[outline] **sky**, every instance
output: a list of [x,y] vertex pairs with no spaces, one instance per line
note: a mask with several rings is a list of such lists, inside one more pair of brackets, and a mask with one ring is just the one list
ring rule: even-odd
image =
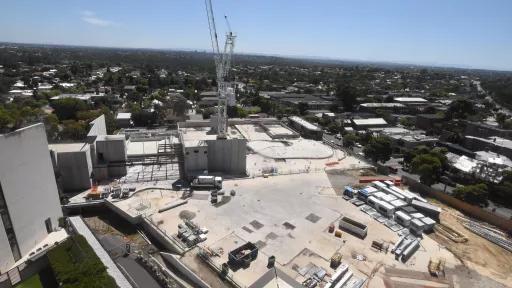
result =
[[[228,15],[233,30],[237,35],[235,53],[250,53],[289,56],[328,58],[346,60],[388,62],[503,70],[512,70],[512,1],[507,0],[267,0],[213,0],[219,35],[225,34],[226,26],[223,16]],[[211,50],[204,0],[0,0],[0,41],[26,43],[61,44],[114,47]]]

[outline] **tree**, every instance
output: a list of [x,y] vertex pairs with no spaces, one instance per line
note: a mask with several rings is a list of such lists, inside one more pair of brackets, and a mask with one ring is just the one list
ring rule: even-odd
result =
[[105,106],[103,106],[100,111],[105,117],[105,119],[107,134],[113,134],[117,129],[117,121],[116,121],[114,113],[107,107]]
[[436,106],[428,106],[424,108],[423,111],[424,114],[435,114],[437,111],[435,107]]
[[379,136],[377,137],[372,137],[366,146],[364,147],[363,152],[366,155],[364,156],[371,159],[375,162],[382,161],[380,162],[385,162],[389,160],[391,156],[392,152],[391,141],[386,137]]
[[446,110],[446,115],[448,119],[465,119],[472,115],[473,115],[477,114],[472,103],[465,99],[460,99],[453,101],[449,106],[447,112]]
[[350,85],[343,83],[338,83],[336,87],[336,97],[342,102],[344,110],[347,111],[353,111],[357,103],[358,92],[356,88]]
[[489,189],[488,189],[492,195],[494,201],[498,201],[505,205],[509,207],[512,206],[512,170],[507,170],[509,171],[504,171],[503,176],[499,184],[490,184]]
[[480,184],[461,186],[456,188],[453,192],[454,197],[465,201],[471,204],[487,204],[488,192],[488,188],[486,184],[480,182]]
[[145,110],[142,110],[132,113],[131,118],[135,126],[142,127],[148,127],[152,126],[157,123],[158,117],[157,113],[152,112]]
[[308,112],[306,112],[309,108],[309,107],[308,103],[304,102],[299,102],[298,105],[298,110],[300,115],[304,115]]
[[14,121],[12,117],[6,110],[1,107],[0,108],[0,132],[3,130],[7,130],[8,128],[13,122]]
[[179,116],[184,116],[189,108],[189,105],[186,100],[182,99],[180,99],[175,101],[174,100],[172,108],[174,113]]
[[428,186],[430,186],[439,181],[442,171],[442,163],[440,159],[433,155],[429,154],[420,154],[415,156],[411,163],[412,172],[420,176],[420,182]]
[[507,130],[511,130],[512,128],[512,119],[507,119],[509,120],[506,120],[503,124],[502,128]]
[[44,122],[45,127],[48,140],[53,140],[57,138],[59,130],[59,121],[56,115],[54,114],[50,114],[45,117]]
[[348,133],[344,135],[342,139],[343,143],[343,146],[347,148],[352,148],[358,140],[358,138],[356,134],[352,133]]
[[399,123],[406,128],[410,129],[414,127],[415,125],[415,121],[410,117],[401,117]]
[[77,112],[87,110],[89,106],[81,100],[73,98],[65,98],[63,99],[59,99],[51,102],[51,106],[54,110],[54,112],[61,121],[72,119],[77,119]]
[[341,128],[340,124],[336,123],[338,122],[332,121],[334,122],[329,123],[327,128],[329,132],[335,134],[339,133]]
[[210,107],[207,108],[202,111],[203,119],[208,119],[210,118],[212,114],[216,113],[215,109]]
[[506,114],[505,114],[501,112],[500,112],[496,114],[495,119],[496,117],[496,122],[498,123],[500,127],[503,127],[507,119],[507,118]]
[[396,125],[396,120],[390,112],[385,110],[377,109],[379,110],[376,110],[375,114],[380,117],[384,119],[387,123],[392,125]]
[[82,140],[86,137],[87,133],[88,127],[86,123],[82,121],[69,120],[65,120],[63,123],[63,128],[61,132],[59,133],[60,137],[61,138],[67,140]]

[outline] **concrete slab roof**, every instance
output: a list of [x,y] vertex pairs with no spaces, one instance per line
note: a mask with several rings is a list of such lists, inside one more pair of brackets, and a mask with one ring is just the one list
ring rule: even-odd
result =
[[115,135],[98,135],[96,139],[96,141],[104,141],[111,140],[109,141],[118,140],[125,140],[126,138],[127,137],[123,134],[119,134]]
[[404,107],[406,106],[400,103],[363,103],[359,106],[371,108],[377,108],[375,107],[382,108],[387,108],[400,107]]
[[368,118],[366,119],[354,119],[352,120],[354,124],[362,126],[367,125],[387,125],[387,122],[382,118]]
[[210,133],[211,129],[210,127],[197,127],[195,128],[184,128],[180,129],[183,145],[186,147],[193,147],[206,145],[205,140],[215,140],[218,135]]
[[427,102],[429,101],[425,99],[420,97],[396,97],[395,96],[394,101],[399,102],[411,103],[414,102]]
[[277,135],[292,135],[296,134],[292,131],[282,126],[282,125],[275,124],[273,125],[265,125],[265,126],[269,131],[270,134]]
[[49,149],[54,151],[58,153],[75,152],[84,151],[88,149],[89,145],[90,144],[84,143],[65,143],[61,144],[50,144],[48,145]]
[[316,131],[320,131],[321,129],[315,125],[299,117],[295,116],[292,116],[288,119],[306,128],[307,129]]
[[159,144],[164,144],[169,143],[168,141],[164,140],[154,140],[152,141],[128,141],[127,144],[127,155],[129,156],[144,155],[150,155],[157,154],[158,152],[158,148]]
[[118,113],[116,117],[116,119],[131,119],[131,113]]

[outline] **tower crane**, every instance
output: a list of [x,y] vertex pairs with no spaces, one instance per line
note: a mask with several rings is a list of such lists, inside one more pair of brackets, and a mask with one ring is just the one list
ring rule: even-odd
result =
[[218,139],[227,139],[227,114],[228,94],[232,93],[232,86],[227,77],[231,66],[231,62],[234,46],[236,36],[232,32],[226,15],[225,18],[227,23],[228,29],[222,53],[219,48],[218,38],[212,4],[212,0],[205,0],[206,12],[207,12],[209,27],[211,41],[215,63],[218,90],[217,125],[216,130]]

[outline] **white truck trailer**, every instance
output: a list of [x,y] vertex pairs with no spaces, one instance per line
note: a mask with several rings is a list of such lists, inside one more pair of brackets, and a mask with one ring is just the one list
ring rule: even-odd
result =
[[218,189],[222,189],[222,181],[223,181],[222,177],[214,176],[199,176],[193,180],[191,184],[192,189],[193,188]]

